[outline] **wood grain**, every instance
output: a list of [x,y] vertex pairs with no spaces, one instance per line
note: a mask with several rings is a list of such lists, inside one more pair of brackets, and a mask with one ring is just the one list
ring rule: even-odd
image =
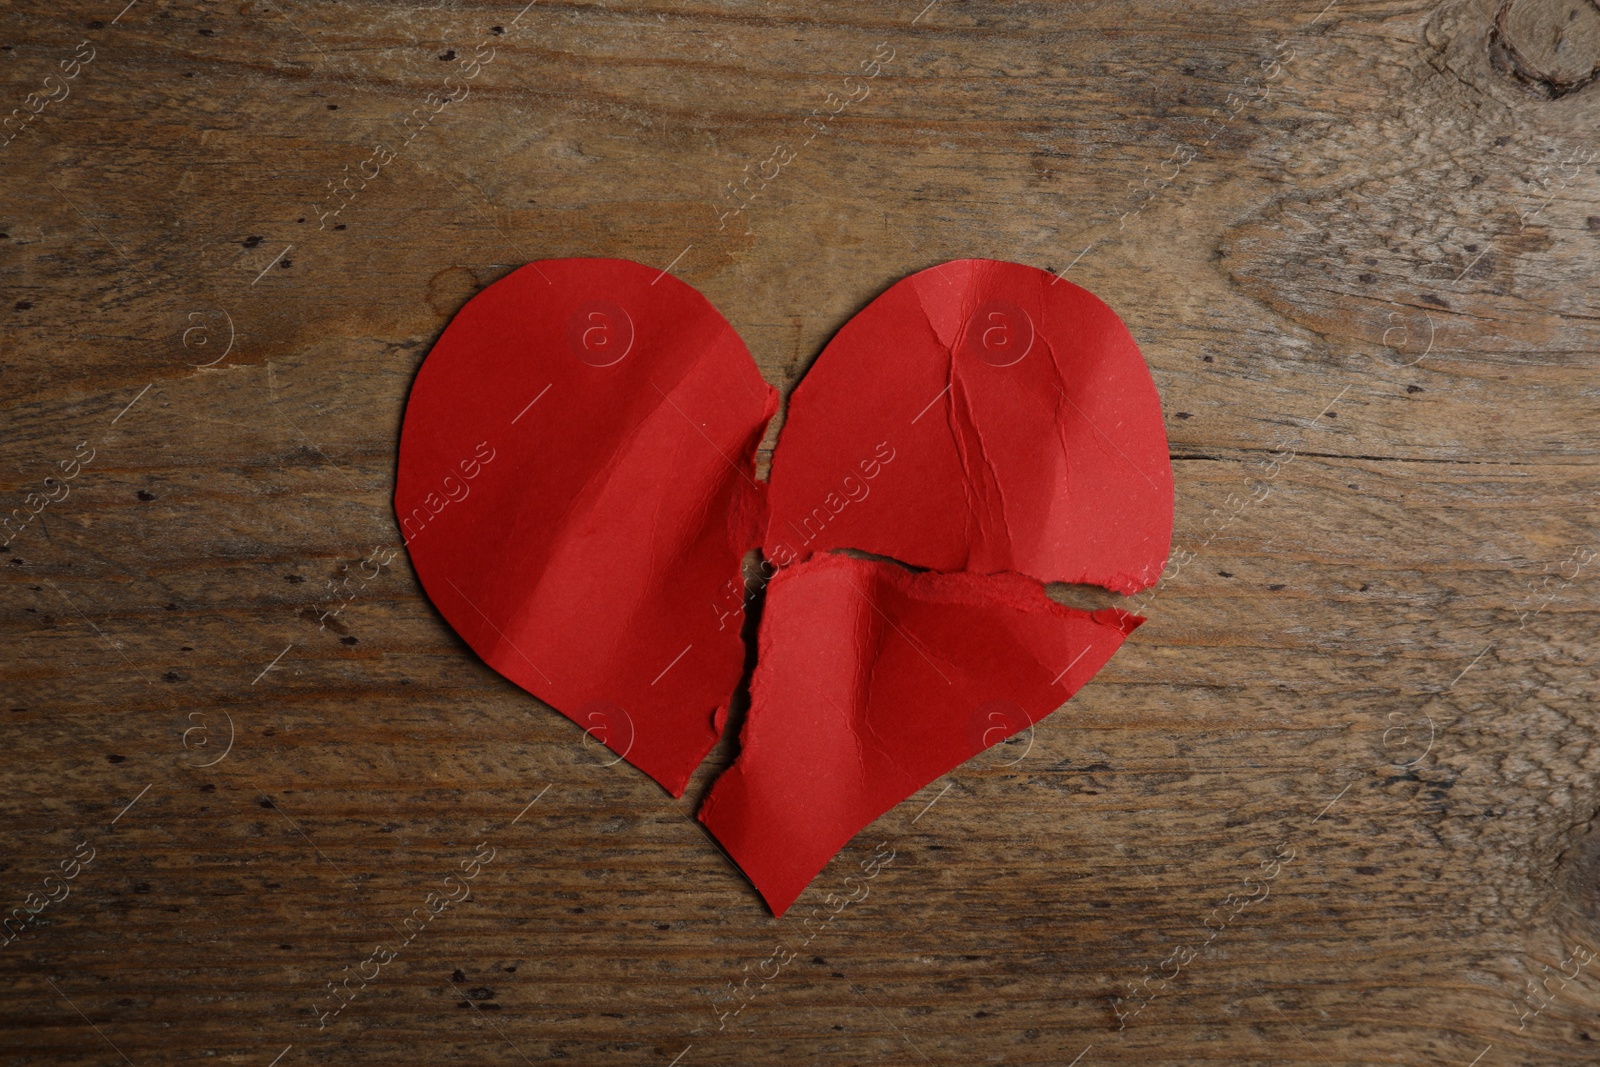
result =
[[[14,1063],[1001,1064],[1589,1064],[1600,1046],[1600,850],[1594,589],[1600,344],[1600,9],[1588,0],[1320,0],[1286,5],[703,0],[509,4],[66,2],[7,4],[0,81],[19,118],[49,99],[0,152],[0,491],[25,516],[81,456],[67,494],[12,533],[1,566],[3,906],[36,902],[80,846],[94,859],[0,952],[0,1050]],[[990,256],[1059,270],[1116,307],[1140,342],[1163,396],[1177,480],[1179,566],[1141,604],[1150,621],[1069,707],[904,802],[850,845],[779,923],[691,818],[735,747],[727,738],[678,802],[474,659],[424,599],[402,551],[324,627],[329,581],[399,538],[389,506],[400,415],[411,377],[446,321],[472,293],[530,258],[613,255],[659,265],[703,290],[743,335],[768,380],[788,390],[838,326],[895,279],[951,257]],[[464,900],[433,919],[333,1018],[326,985],[354,974],[484,841],[496,852]],[[881,44],[894,59],[736,215],[723,191],[782,144],[800,145]],[[331,218],[331,184],[355,172],[488,50],[465,98],[444,107]],[[896,859],[813,937],[798,919],[823,915],[880,841]],[[773,976],[776,944],[797,954]]]

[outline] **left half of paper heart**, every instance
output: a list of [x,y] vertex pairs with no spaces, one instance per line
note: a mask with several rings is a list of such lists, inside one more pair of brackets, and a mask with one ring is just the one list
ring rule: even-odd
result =
[[664,272],[627,260],[582,258],[532,262],[491,285],[464,306],[434,345],[413,382],[402,429],[395,497],[396,516],[418,577],[441,615],[488,665],[570,719],[677,796],[716,740],[743,668],[742,615],[728,609],[729,589],[741,589],[740,560],[758,541],[764,486],[754,476],[755,451],[778,402],[736,332],[699,292]]

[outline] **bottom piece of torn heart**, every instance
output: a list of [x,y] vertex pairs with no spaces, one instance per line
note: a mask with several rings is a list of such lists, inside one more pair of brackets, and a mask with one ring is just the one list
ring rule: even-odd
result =
[[1014,575],[916,574],[892,564],[832,554],[779,572],[768,587],[748,715],[737,762],[718,779],[698,816],[750,878],[776,916],[782,915],[823,867],[855,834],[900,802],[984,749],[1048,715],[1093,677],[1143,619],[1114,608],[1088,613],[1054,603],[1036,582]]

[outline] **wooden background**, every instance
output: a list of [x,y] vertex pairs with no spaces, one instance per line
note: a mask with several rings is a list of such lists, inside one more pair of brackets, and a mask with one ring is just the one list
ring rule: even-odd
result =
[[[1600,853],[1594,592],[1600,332],[1600,8],[1590,0],[1294,0],[1288,3],[652,0],[401,5],[294,0],[7,2],[0,67],[14,137],[0,152],[0,488],[12,516],[0,604],[2,906],[38,912],[0,952],[0,1059],[13,1064],[717,1064],[1588,1064],[1600,1057]],[[422,596],[402,551],[372,578],[371,552],[401,547],[389,504],[402,402],[427,348],[466,298],[524,261],[586,254],[661,265],[702,290],[741,332],[769,380],[787,391],[838,326],[895,279],[952,257],[998,257],[1062,271],[1118,309],[1141,344],[1163,398],[1176,468],[1179,564],[1141,605],[1151,620],[1069,707],[911,798],[861,834],[778,922],[691,818],[733,742],[726,741],[679,802],[472,658]],[[371,956],[483,841],[496,857],[364,987]],[[844,882],[881,842],[895,857],[851,903]],[[724,195],[783,143],[797,155],[774,179]],[[334,1017],[328,983],[360,992]]]

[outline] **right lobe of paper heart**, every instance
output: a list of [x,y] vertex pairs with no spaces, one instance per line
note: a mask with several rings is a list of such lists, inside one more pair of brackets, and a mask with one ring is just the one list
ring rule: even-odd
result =
[[[1086,613],[1050,602],[1039,582],[1086,583],[1129,594],[1155,583],[1167,561],[1173,522],[1173,478],[1158,394],[1136,343],[1115,313],[1091,293],[1038,268],[990,260],[959,260],[917,273],[891,287],[842,328],[794,391],[772,467],[763,553],[780,570],[769,585],[740,756],[714,786],[699,815],[780,916],[849,838],[896,804],[981,750],[1047,715],[1090,679],[1143,619],[1117,609]],[[1016,710],[999,731],[962,725],[996,704]],[[917,575],[893,562],[827,555],[833,549],[853,549],[938,573]]]

